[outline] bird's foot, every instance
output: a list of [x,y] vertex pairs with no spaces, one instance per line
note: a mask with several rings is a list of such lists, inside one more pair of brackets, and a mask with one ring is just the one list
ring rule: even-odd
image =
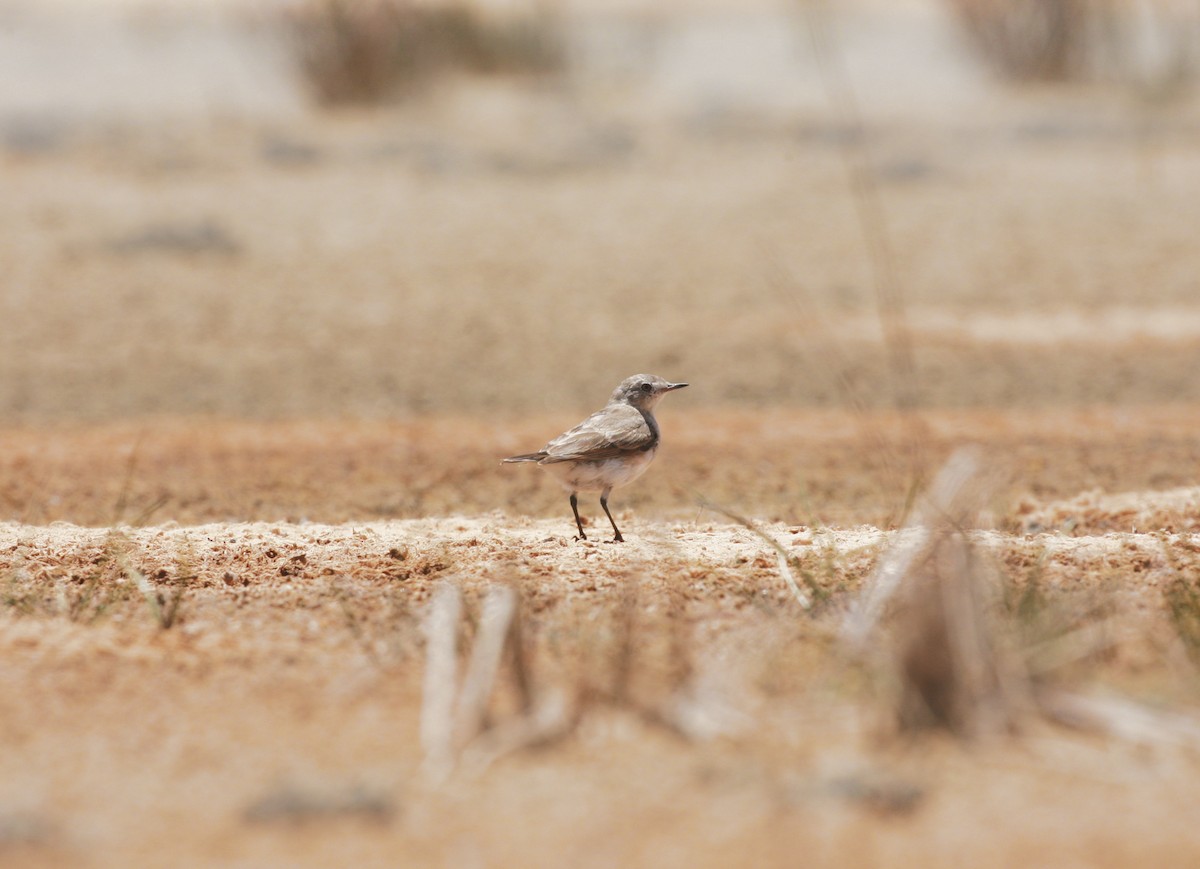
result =
[[624,542],[623,536],[618,532],[611,541],[608,542],[613,543],[620,543]]

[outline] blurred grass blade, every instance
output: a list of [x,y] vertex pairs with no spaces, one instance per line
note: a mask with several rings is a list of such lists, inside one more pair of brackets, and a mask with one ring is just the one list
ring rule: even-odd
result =
[[462,608],[460,592],[452,583],[441,583],[435,591],[425,619],[424,628],[426,644],[426,655],[422,699],[420,730],[427,774],[436,779],[443,778],[453,766],[454,713],[458,665],[457,661],[458,629]]
[[722,506],[717,505],[702,498],[699,505],[706,509],[711,510],[727,517],[753,533],[770,546],[776,555],[780,574],[798,604],[805,609],[812,608],[812,598],[800,588],[793,575],[790,557],[786,549],[775,539],[763,531],[750,519]]

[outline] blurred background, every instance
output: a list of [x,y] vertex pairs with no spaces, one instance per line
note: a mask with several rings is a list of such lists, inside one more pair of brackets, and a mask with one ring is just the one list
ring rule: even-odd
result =
[[539,0],[223,0],[0,0],[0,415],[10,425],[168,416],[401,418],[428,413],[512,415],[597,406],[621,377],[642,370],[693,382],[692,407],[1031,407],[1167,404],[1200,400],[1200,243],[1200,4],[1181,0],[792,0]]

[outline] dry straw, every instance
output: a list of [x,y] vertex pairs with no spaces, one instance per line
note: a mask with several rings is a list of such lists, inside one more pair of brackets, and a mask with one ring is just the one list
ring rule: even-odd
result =
[[1003,78],[1019,82],[1056,82],[1082,80],[1131,80],[1160,95],[1195,77],[1200,61],[1200,10],[1192,3],[1167,0],[1134,3],[1121,0],[948,0],[949,6],[973,50]]
[[565,45],[559,20],[550,7],[537,4],[525,12],[486,13],[468,1],[431,4],[403,0],[309,0],[283,10],[281,25],[301,77],[317,102],[325,106],[381,104],[418,86],[456,71],[483,74],[519,73],[544,74],[558,71],[565,63]]
[[[486,594],[467,666],[460,683],[458,676],[459,630],[463,612],[461,592],[449,582],[438,585],[425,619],[426,657],[421,723],[426,775],[435,783],[446,780],[460,765],[479,773],[498,758],[519,749],[551,741],[574,728],[561,692],[549,691],[534,695],[522,631],[518,594],[508,586],[492,586]],[[506,664],[518,692],[518,707],[514,715],[501,721],[492,717],[489,710]]]
[[879,646],[887,651],[880,662],[892,673],[888,681],[899,686],[896,707],[901,728],[911,730],[935,725],[970,738],[1011,731],[1031,704],[1031,682],[1019,658],[1008,653],[993,622],[989,597],[995,586],[995,573],[974,549],[967,532],[988,497],[988,487],[981,482],[981,455],[974,449],[962,449],[945,463],[909,524],[883,556],[855,606],[849,611],[842,630],[843,643],[857,656],[867,655],[890,604],[896,613],[889,643]]
[[864,660],[881,676],[879,683],[896,687],[892,701],[901,731],[941,728],[968,739],[1015,733],[1038,719],[1155,746],[1200,749],[1200,722],[1191,716],[1160,712],[1119,696],[1086,694],[1064,688],[1058,677],[1070,666],[1111,646],[1114,641],[1106,623],[1093,623],[1034,644],[1020,642],[1014,625],[1004,621],[999,603],[1004,577],[972,538],[972,528],[991,491],[980,452],[967,448],[952,455],[936,478],[907,528],[899,532],[845,618],[842,629],[843,646],[855,659]]

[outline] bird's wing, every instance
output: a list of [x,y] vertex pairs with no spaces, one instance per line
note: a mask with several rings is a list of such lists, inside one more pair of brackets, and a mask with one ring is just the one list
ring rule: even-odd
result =
[[545,464],[568,461],[591,461],[617,457],[633,452],[652,448],[657,443],[657,436],[641,413],[634,408],[626,405],[615,405],[595,413],[583,422],[549,442],[543,450],[546,456],[541,462]]

